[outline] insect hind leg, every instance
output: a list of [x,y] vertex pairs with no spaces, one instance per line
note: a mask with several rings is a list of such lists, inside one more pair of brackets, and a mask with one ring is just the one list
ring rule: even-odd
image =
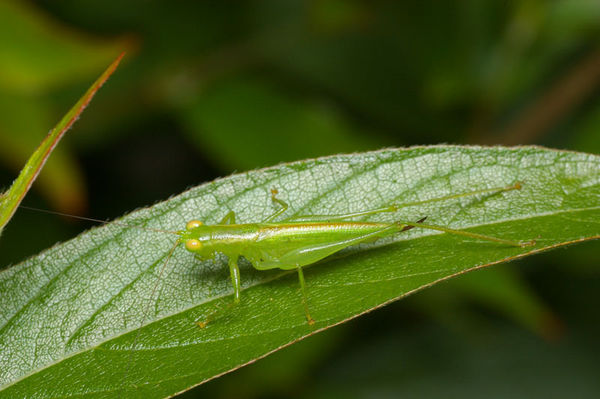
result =
[[399,203],[395,203],[388,206],[370,210],[346,214],[326,215],[297,215],[286,219],[286,221],[341,221],[362,216],[367,216],[380,213],[389,212],[391,213],[396,212],[401,208],[417,206],[433,202],[437,202],[458,199],[460,198],[486,194],[493,195],[503,192],[522,189],[523,183],[518,181],[505,187],[498,187],[486,189],[476,190],[464,193],[455,194],[413,202]]
[[[389,212],[396,212],[399,207],[394,204],[384,207],[358,212],[344,214],[326,215],[298,215],[287,218],[283,221],[311,221],[315,220],[322,221],[340,221],[362,216],[367,216],[380,213]],[[277,211],[264,220],[264,222],[269,222],[271,221],[288,210],[289,205],[275,196],[279,193],[277,189],[271,189],[271,197],[273,202],[279,204],[282,208]]]
[[476,233],[463,230],[457,230],[440,226],[421,223],[426,219],[424,218],[416,222],[397,222],[398,225],[403,226],[401,231],[405,231],[417,227],[431,230],[435,230],[451,234],[464,236],[470,238],[493,242],[509,246],[522,248],[532,246],[536,244],[536,240],[524,241],[518,241],[508,240],[491,236]]
[[291,221],[300,222],[304,221],[308,222],[313,221],[341,221],[350,219],[362,216],[367,216],[376,214],[380,213],[391,212],[395,212],[399,209],[397,205],[392,205],[384,207],[365,211],[344,214],[326,215],[298,215],[290,217],[285,221]]

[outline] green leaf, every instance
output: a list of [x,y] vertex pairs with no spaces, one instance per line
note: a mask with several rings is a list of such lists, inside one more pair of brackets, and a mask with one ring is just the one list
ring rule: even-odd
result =
[[347,152],[376,148],[375,142],[360,136],[336,110],[323,104],[296,99],[277,90],[267,83],[258,79],[246,78],[238,78],[218,82],[195,99],[183,112],[184,120],[188,127],[187,132],[191,140],[212,159],[226,169],[247,169],[310,157],[325,155],[336,151]]
[[[293,163],[236,175],[196,187],[167,201],[132,213],[116,223],[91,230],[71,241],[56,246],[0,274],[0,375],[1,397],[165,397],[239,367],[298,340],[458,274],[576,242],[600,238],[600,160],[598,156],[532,147],[508,148],[436,146],[337,156]],[[317,323],[313,327],[306,324],[296,274],[278,271],[258,272],[242,261],[241,272],[243,283],[242,304],[201,330],[194,322],[232,301],[226,259],[200,260],[178,247],[162,275],[161,268],[176,238],[169,234],[124,227],[123,224],[179,231],[191,217],[214,224],[232,209],[241,223],[261,221],[274,210],[268,192],[275,187],[290,205],[290,214],[335,214],[374,208],[393,203],[406,203],[486,188],[507,186],[517,181],[524,182],[522,190],[441,201],[401,208],[397,214],[378,215],[377,220],[417,220],[426,215],[429,223],[515,240],[537,239],[535,247],[517,248],[417,228],[376,243],[355,247],[305,270],[311,312]]]
[[11,92],[38,93],[76,79],[81,79],[92,74],[113,58],[114,54],[131,45],[131,39],[114,39],[110,40],[95,38],[86,33],[78,32],[49,18],[34,7],[24,2],[16,0],[0,1],[0,90]]
[[470,273],[455,279],[450,283],[412,300],[430,315],[436,318],[443,323],[456,328],[456,322],[461,323],[465,321],[457,317],[457,313],[465,311],[469,303],[474,303],[479,306],[483,306],[504,316],[523,327],[549,340],[556,339],[560,332],[560,324],[551,310],[538,297],[533,289],[525,282],[516,269],[512,268],[489,268]]
[[44,140],[28,160],[21,172],[8,191],[0,195],[0,233],[14,213],[43,167],[50,154],[58,143],[66,131],[70,128],[80,115],[98,90],[115,70],[124,54],[121,54],[103,73],[88,90],[48,134]]
[[[8,94],[0,92],[0,112],[3,116],[0,120],[0,162],[6,165],[17,174],[31,155],[32,149],[36,148],[47,134],[49,126],[56,122],[56,118],[49,110],[50,106],[46,102],[13,93]],[[52,208],[62,213],[77,214],[84,214],[87,206],[86,188],[80,166],[73,153],[63,145],[55,147],[52,153],[52,162],[44,164],[44,171],[36,181],[36,188],[45,196]]]

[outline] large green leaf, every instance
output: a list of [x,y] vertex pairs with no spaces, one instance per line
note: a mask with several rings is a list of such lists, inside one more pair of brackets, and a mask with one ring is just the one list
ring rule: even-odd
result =
[[[194,99],[183,113],[188,135],[193,142],[226,170],[238,169],[248,169],[263,165],[329,154],[336,151],[347,152],[361,149],[372,148],[376,141],[361,137],[339,113],[324,104],[320,104],[287,96],[271,87],[268,83],[252,78],[239,78],[218,82],[200,96]],[[264,151],[268,148],[277,149],[272,151]]]
[[[49,127],[56,123],[57,116],[50,112],[50,105],[44,101],[13,93],[4,93],[0,92],[0,147],[0,164],[13,170],[15,175],[21,170],[35,148],[42,142],[48,131]],[[87,206],[87,194],[83,175],[81,171],[81,166],[70,152],[68,142],[62,145],[55,147],[52,153],[52,161],[44,165],[44,173],[40,174],[35,188],[45,196],[52,208],[60,212],[74,214],[84,214]]]
[[[295,274],[277,271],[261,273],[242,263],[242,305],[200,330],[193,321],[232,301],[225,259],[202,261],[178,247],[157,286],[156,282],[174,236],[111,224],[82,234],[0,274],[0,380],[2,397],[117,397],[164,397],[246,364],[279,348],[457,274],[567,244],[600,237],[600,156],[535,148],[493,148],[438,146],[330,157],[287,164],[233,176],[200,186],[169,200],[125,217],[119,222],[177,231],[192,217],[214,224],[230,210],[236,210],[240,222],[260,221],[273,212],[268,191],[276,187],[291,206],[290,213],[334,214],[432,198],[524,181],[522,190],[436,202],[402,208],[395,215],[378,215],[379,220],[416,220],[426,215],[429,222],[514,240],[538,239],[535,247],[517,248],[417,228],[382,242],[356,247],[306,270],[310,307],[317,324],[310,326],[305,321]],[[32,226],[32,240],[37,233]]]

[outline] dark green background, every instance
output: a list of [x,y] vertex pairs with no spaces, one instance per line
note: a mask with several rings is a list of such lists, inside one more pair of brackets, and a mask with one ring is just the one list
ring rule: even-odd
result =
[[[121,50],[128,51],[123,63],[58,147],[25,204],[98,218],[110,218],[166,198],[196,184],[239,171],[322,155],[419,144],[534,144],[600,154],[600,3],[593,0],[549,1],[281,1],[47,1],[25,2],[10,0],[0,4],[0,184],[7,187],[38,142]],[[496,280],[491,269],[472,274],[473,285],[457,279],[297,344],[238,372],[209,383],[187,394],[211,397],[558,397],[597,397],[600,391],[599,373],[600,289],[599,247],[596,241],[499,267],[522,273],[520,292],[528,299],[510,301],[486,297]],[[0,240],[0,265],[12,264],[86,228],[71,220],[20,210]],[[540,302],[524,321],[521,310],[531,302]]]

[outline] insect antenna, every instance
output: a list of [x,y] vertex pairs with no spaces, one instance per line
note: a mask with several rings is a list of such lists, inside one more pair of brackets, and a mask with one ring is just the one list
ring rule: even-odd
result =
[[435,198],[424,200],[412,202],[407,202],[400,204],[395,204],[391,206],[396,210],[400,208],[422,205],[427,203],[443,201],[468,197],[475,195],[488,194],[494,194],[507,191],[518,190],[522,189],[523,182],[517,181],[511,185],[503,187],[498,187],[478,190]]
[[[177,240],[171,248],[168,253],[164,263],[161,267],[157,280],[153,287],[147,304],[143,311],[142,316],[142,320],[137,331],[130,349],[129,357],[126,368],[125,373],[123,377],[123,381],[126,381],[130,371],[133,360],[133,356],[142,328],[148,317],[149,310],[157,290],[163,274],[166,269],[166,267],[174,252],[177,247],[181,242],[181,240]],[[135,387],[135,383],[131,385]]]
[[159,229],[126,224],[114,221],[110,221],[80,216],[63,213],[54,211],[21,205],[20,204],[19,208],[50,214],[75,219],[94,222],[106,225],[107,224],[111,224],[123,227],[130,228],[136,228],[138,229],[156,232],[180,235],[175,231]]
[[[147,304],[143,310],[141,323],[132,343],[128,360],[123,380],[126,381],[132,366],[133,355],[141,332],[141,328],[148,318],[149,309],[152,304],[152,300],[155,296],[160,282],[168,264],[177,246],[182,242],[178,238],[170,249],[160,270],[156,282],[153,287]],[[81,220],[99,223],[105,225],[110,224],[127,228],[134,228],[148,231],[171,234],[180,235],[178,232],[169,230],[151,228],[127,224],[113,221],[113,222],[105,220],[68,214],[60,212],[20,205],[19,208],[65,217]]]

